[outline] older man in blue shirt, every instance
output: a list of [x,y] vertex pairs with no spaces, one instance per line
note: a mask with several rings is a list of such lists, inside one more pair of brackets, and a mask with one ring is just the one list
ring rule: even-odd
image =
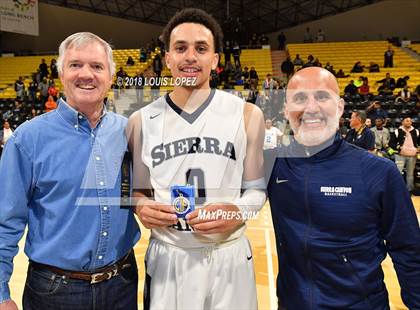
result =
[[96,35],[89,33],[76,33],[63,40],[59,50],[58,68],[67,100],[60,99],[57,109],[23,124],[14,133],[6,145],[0,164],[0,186],[2,190],[0,197],[0,309],[17,309],[16,304],[11,300],[8,283],[13,269],[13,258],[18,252],[17,244],[28,224],[25,251],[30,261],[23,299],[23,309],[137,309],[137,267],[132,249],[141,235],[131,209],[120,206],[121,186],[121,165],[127,145],[124,131],[127,121],[124,117],[106,111],[104,99],[111,85],[115,69],[111,47]]

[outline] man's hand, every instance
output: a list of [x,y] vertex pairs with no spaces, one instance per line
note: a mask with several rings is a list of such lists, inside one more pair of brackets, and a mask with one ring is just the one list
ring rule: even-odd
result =
[[177,217],[174,210],[173,206],[169,205],[165,205],[161,203],[148,199],[143,200],[139,200],[135,208],[135,212],[144,226],[149,229],[153,228],[164,227],[178,223],[177,222]]
[[[213,203],[201,208],[197,209],[190,213],[186,216],[187,222],[190,226],[192,226],[195,232],[203,234],[223,233],[232,231],[236,228],[243,223],[242,215],[238,207],[233,204],[227,203]],[[198,218],[199,212],[203,212],[205,210],[206,216],[203,220]]]
[[6,300],[8,301],[3,301],[5,302],[0,303],[0,310],[18,310],[18,308],[16,304],[13,300]]

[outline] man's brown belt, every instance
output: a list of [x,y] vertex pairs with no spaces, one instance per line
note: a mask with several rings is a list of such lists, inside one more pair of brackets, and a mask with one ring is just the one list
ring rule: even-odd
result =
[[56,267],[35,262],[31,261],[30,265],[36,268],[38,267],[44,269],[46,269],[61,276],[65,276],[71,279],[75,279],[88,281],[92,284],[98,283],[112,278],[119,275],[120,271],[125,269],[131,267],[131,263],[129,263],[129,258],[132,251],[131,249],[130,252],[114,264],[107,266],[101,268],[96,270],[92,273],[86,272],[80,272],[65,270]]

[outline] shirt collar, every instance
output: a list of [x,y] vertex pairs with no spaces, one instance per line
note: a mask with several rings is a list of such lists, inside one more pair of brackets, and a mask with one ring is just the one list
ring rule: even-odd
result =
[[288,150],[288,156],[296,158],[310,158],[314,160],[321,160],[329,157],[336,152],[342,144],[343,140],[338,132],[326,141],[319,145],[315,146],[308,147],[303,145],[299,143],[293,138]]
[[[58,106],[56,110],[62,117],[62,118],[76,128],[78,128],[79,124],[82,120],[86,120],[86,116],[82,113],[79,112],[72,107],[62,98],[61,98],[57,101]],[[103,108],[102,114],[100,117],[100,121],[107,113],[106,105],[104,103]]]

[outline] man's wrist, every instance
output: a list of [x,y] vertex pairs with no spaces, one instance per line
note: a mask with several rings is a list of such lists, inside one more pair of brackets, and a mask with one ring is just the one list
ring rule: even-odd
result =
[[10,291],[9,286],[7,282],[0,282],[0,303],[3,303],[11,299],[10,296]]

